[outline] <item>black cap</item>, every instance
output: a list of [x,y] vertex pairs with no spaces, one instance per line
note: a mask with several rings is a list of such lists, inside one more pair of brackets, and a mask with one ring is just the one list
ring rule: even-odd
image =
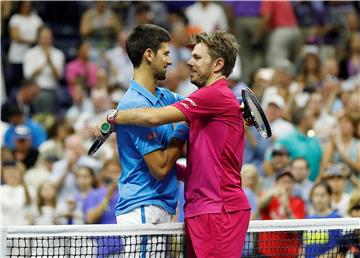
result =
[[291,170],[285,170],[281,172],[276,175],[275,180],[276,181],[278,181],[281,177],[288,176],[294,181],[295,181],[295,179],[291,172],[289,171]]

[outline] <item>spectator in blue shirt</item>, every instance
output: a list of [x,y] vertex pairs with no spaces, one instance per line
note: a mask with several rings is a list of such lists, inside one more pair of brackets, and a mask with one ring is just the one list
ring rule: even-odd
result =
[[104,166],[99,176],[100,180],[100,187],[93,190],[88,194],[86,198],[83,202],[83,211],[85,218],[86,223],[91,224],[116,224],[116,219],[114,215],[115,211],[116,204],[119,198],[119,191],[117,181],[121,173],[121,168],[117,159],[112,159],[105,162]]
[[[341,236],[341,230],[326,230],[317,232],[308,231],[304,232],[303,239],[305,250],[305,256],[309,258],[313,257],[317,257],[323,254],[325,258],[327,254],[333,254],[337,253],[338,249],[337,244],[338,246]],[[329,185],[323,182],[321,182],[314,185],[311,191],[310,196],[314,211],[314,214],[307,218],[312,219],[341,218],[337,211],[332,209],[331,204],[331,195],[332,191]]]
[[4,145],[10,149],[15,149],[15,144],[14,140],[15,130],[16,126],[20,125],[24,125],[29,128],[30,132],[31,144],[32,147],[37,149],[40,145],[42,143],[47,140],[47,133],[41,125],[30,118],[26,118],[23,110],[17,106],[13,106],[8,109],[7,118],[8,118],[9,126],[6,131],[4,137]]

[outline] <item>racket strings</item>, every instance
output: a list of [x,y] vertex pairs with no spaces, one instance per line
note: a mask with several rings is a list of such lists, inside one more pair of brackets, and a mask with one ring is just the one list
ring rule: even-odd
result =
[[271,130],[266,117],[257,99],[250,89],[246,88],[244,91],[243,98],[246,106],[248,106],[247,115],[251,120],[253,124],[260,134],[265,138],[267,138],[271,136]]

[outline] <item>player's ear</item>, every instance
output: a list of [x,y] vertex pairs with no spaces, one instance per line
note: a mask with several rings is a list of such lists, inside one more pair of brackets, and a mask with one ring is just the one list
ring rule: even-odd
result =
[[215,60],[214,65],[214,72],[218,72],[221,71],[224,66],[224,60],[223,58],[219,58]]
[[151,63],[153,60],[154,53],[153,52],[150,48],[149,48],[145,50],[144,54],[144,58],[147,64],[151,64]]

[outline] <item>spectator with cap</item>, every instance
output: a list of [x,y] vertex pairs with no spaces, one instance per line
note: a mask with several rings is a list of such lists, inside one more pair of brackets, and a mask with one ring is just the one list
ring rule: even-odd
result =
[[269,189],[273,187],[275,182],[275,179],[278,174],[282,172],[288,167],[290,160],[289,154],[288,150],[284,146],[277,144],[271,149],[271,158],[268,160],[264,161],[264,168],[265,176],[263,179],[263,186],[265,189]]
[[14,138],[15,130],[16,126],[20,125],[24,125],[30,129],[31,141],[33,148],[38,148],[47,138],[47,133],[41,125],[30,118],[25,119],[24,111],[16,106],[14,106],[9,109],[8,117],[9,121],[9,126],[6,131],[4,135],[4,145],[11,149],[15,148]]
[[[305,231],[303,235],[303,242],[305,250],[305,257],[327,257],[327,256],[338,252],[338,248],[337,246],[341,238],[341,230],[330,230],[322,233],[321,240],[320,242],[318,238],[313,232],[309,231]],[[342,217],[337,211],[332,208],[331,203],[331,195],[332,191],[329,185],[323,182],[321,182],[314,185],[311,191],[311,201],[313,208],[314,213],[306,218],[313,219],[342,218]]]
[[[303,219],[306,215],[306,211],[305,202],[300,198],[293,195],[294,180],[293,176],[288,169],[283,172],[278,174],[275,179],[275,187],[263,195],[259,202],[259,207],[260,219],[265,220],[292,219]],[[272,232],[271,237],[273,241],[269,242],[267,233],[260,233],[258,241],[259,249],[259,253],[266,256],[275,255],[282,255],[285,257],[292,257],[299,254],[299,248],[301,245],[299,242],[298,235],[290,232]]]
[[331,201],[332,199],[332,207],[338,211],[343,217],[347,217],[348,213],[348,205],[350,198],[350,194],[345,192],[345,183],[348,176],[348,172],[346,170],[346,166],[342,163],[337,163],[332,165],[325,170],[324,176],[324,180],[330,185],[332,192]]
[[37,96],[39,91],[39,88],[35,81],[31,80],[24,80],[21,84],[20,89],[16,93],[9,96],[1,106],[1,120],[5,122],[10,123],[9,118],[12,108],[16,107],[19,109],[23,110],[24,116],[29,119],[34,113],[34,109],[32,103]]
[[281,136],[284,136],[290,133],[294,130],[294,126],[289,122],[287,120],[283,119],[283,111],[285,107],[285,102],[282,96],[275,94],[268,96],[268,98],[264,100],[265,102],[264,104],[266,117],[268,118],[273,135],[274,138],[277,139]]
[[303,157],[307,160],[309,164],[310,172],[309,179],[314,182],[317,178],[319,174],[320,168],[320,164],[322,157],[322,149],[319,141],[317,137],[311,134],[308,134],[313,127],[314,119],[313,115],[306,109],[304,108],[299,110],[298,110],[293,113],[293,122],[296,126],[296,130],[287,135],[282,136],[278,139],[276,143],[283,145],[289,152],[291,158],[293,159],[297,157]]
[[39,155],[39,151],[36,149],[32,147],[31,140],[31,135],[30,130],[27,126],[23,125],[19,125],[15,127],[14,140],[15,148],[13,149],[13,153],[16,161],[22,162],[25,166],[27,170],[28,169],[34,166],[37,161]]
[[65,57],[61,50],[58,49],[53,46],[53,37],[51,28],[46,26],[41,26],[38,31],[37,41],[37,45],[27,51],[25,54],[23,66],[25,78],[30,79],[34,79],[40,88],[40,92],[34,104],[35,112],[53,113],[57,112],[57,96],[59,88],[59,82],[62,77],[63,73]]

